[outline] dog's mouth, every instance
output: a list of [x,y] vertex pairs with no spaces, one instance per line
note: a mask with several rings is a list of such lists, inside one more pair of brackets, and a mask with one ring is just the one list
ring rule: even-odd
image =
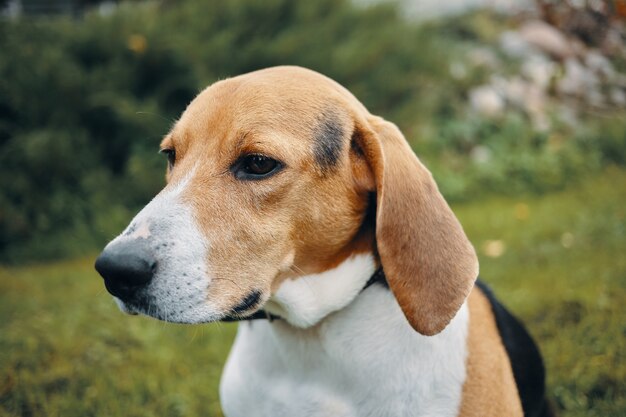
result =
[[156,304],[150,303],[151,304],[123,301],[117,298],[114,299],[122,312],[131,315],[140,315],[171,323],[190,324],[205,323],[215,321],[215,319],[212,314],[208,317],[200,319],[194,318],[195,319],[188,318],[188,311],[184,309],[180,310],[172,309],[165,309]]
[[204,306],[200,303],[187,305],[180,300],[168,303],[142,291],[131,296],[123,299],[113,294],[113,297],[120,310],[124,313],[131,315],[142,315],[168,322],[188,324],[205,323],[217,321],[235,321],[244,319],[248,316],[252,315],[262,308],[266,301],[262,291],[257,290],[253,290],[243,297],[241,301],[226,311],[220,313],[216,312],[198,314],[199,310],[203,310]]
[[120,310],[124,313],[131,315],[143,315],[166,321],[172,321],[167,319],[167,314],[159,306],[156,300],[149,300],[149,298],[145,296],[136,296],[131,299],[122,299],[114,295],[113,297]]
[[118,298],[114,296],[114,299],[120,310],[124,313],[131,315],[137,315],[139,314],[136,308],[131,304],[125,302]]
[[[200,305],[186,305],[180,302],[174,303],[165,303],[148,294],[134,294],[132,297],[123,299],[114,295],[114,300],[122,312],[131,315],[141,315],[157,319],[163,321],[175,323],[194,323],[199,321],[187,318],[190,312],[191,312]],[[209,319],[200,321],[212,321],[209,317]]]

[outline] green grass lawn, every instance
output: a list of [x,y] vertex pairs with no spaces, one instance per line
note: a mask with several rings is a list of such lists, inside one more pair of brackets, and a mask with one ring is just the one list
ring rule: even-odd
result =
[[[219,376],[237,325],[216,324],[193,326],[168,324],[145,318],[126,316],[119,312],[92,267],[93,258],[42,265],[0,269],[0,416],[221,416],[217,391]],[[624,305],[626,299],[626,170],[610,169],[599,176],[571,186],[567,191],[538,197],[496,198],[455,206],[455,210],[481,257],[481,275],[511,309],[525,321],[542,348],[548,371],[549,396],[561,411],[560,416],[626,416],[626,326]]]

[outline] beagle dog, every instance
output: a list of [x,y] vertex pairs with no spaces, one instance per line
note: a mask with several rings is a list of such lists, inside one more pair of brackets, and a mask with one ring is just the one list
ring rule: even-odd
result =
[[432,178],[395,125],[371,114],[345,87],[311,70],[287,66],[266,69],[217,82],[198,94],[160,144],[168,159],[167,186],[134,218],[124,232],[106,246],[95,265],[122,311],[179,323],[203,323],[227,320],[241,320],[220,384],[221,403],[226,416],[425,416],[502,417],[551,415],[544,396],[544,371],[540,354],[523,326],[502,307],[483,284],[475,285],[479,267],[475,251]]

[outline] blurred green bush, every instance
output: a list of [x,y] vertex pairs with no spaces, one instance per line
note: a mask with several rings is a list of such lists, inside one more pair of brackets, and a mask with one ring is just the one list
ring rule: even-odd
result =
[[[472,45],[495,43],[494,34],[510,23],[484,12],[418,26],[402,18],[392,4],[363,8],[346,0],[294,1],[214,0],[131,4],[123,3],[110,15],[89,14],[78,19],[64,17],[2,21],[0,29],[0,262],[17,262],[80,254],[98,247],[121,230],[134,212],[149,200],[163,184],[163,163],[156,153],[157,143],[198,91],[215,80],[269,66],[284,64],[302,65],[324,73],[346,86],[373,112],[397,123],[437,178],[445,195],[452,200],[466,200],[492,193],[539,193],[558,188],[609,163],[626,164],[626,132],[623,115],[584,115],[584,129],[556,125],[548,132],[537,132],[523,113],[512,113],[499,120],[485,120],[467,111],[467,89],[490,76],[484,68],[472,68],[462,81],[450,76],[450,67]],[[480,161],[467,157],[478,146],[491,157]]]

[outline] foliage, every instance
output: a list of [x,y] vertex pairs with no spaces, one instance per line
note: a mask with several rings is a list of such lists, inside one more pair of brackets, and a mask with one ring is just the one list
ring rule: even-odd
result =
[[[497,34],[510,23],[485,12],[419,26],[403,19],[391,3],[367,8],[355,6],[347,0],[295,1],[214,0],[152,3],[122,3],[111,15],[88,14],[80,18],[25,19],[1,22],[0,33],[0,63],[0,262],[14,262],[80,254],[100,246],[123,228],[132,215],[163,186],[163,163],[156,154],[158,142],[195,94],[215,80],[273,65],[294,64],[316,69],[345,85],[373,112],[397,123],[435,176],[448,200],[460,201],[491,193],[539,193],[556,189],[609,163],[625,164],[626,138],[623,112],[609,117],[587,114],[578,127],[556,125],[548,132],[536,132],[524,113],[512,113],[499,120],[485,120],[467,111],[467,90],[490,76],[485,67],[470,68],[464,80],[450,76],[450,66],[463,58],[469,47],[496,43]],[[490,153],[487,162],[468,158],[478,148]]]
[[[0,60],[0,188],[0,250],[6,258],[26,258],[34,256],[51,257],[88,247],[107,239],[126,222],[131,210],[148,200],[163,180],[151,155],[155,146],[154,139],[168,126],[159,119],[137,116],[137,109],[148,109],[158,113],[172,101],[162,86],[192,75],[171,52],[155,50],[137,56],[127,49],[123,36],[107,33],[115,28],[98,21],[99,26],[88,30],[63,21],[9,24],[2,26],[1,50],[12,59]],[[180,109],[194,95],[191,89],[177,105]]]
[[[219,376],[234,334],[235,325],[214,324],[190,326],[163,323],[151,319],[126,316],[119,312],[92,267],[93,257],[82,260],[29,267],[0,268],[0,415],[5,416],[183,416],[219,416],[218,385]],[[498,197],[475,203],[461,203],[453,207],[479,253],[482,279],[492,287],[503,302],[526,323],[542,349],[548,373],[548,395],[563,417],[620,417],[626,414],[626,340],[624,336],[623,301],[626,297],[626,226],[626,208],[617,189],[626,189],[626,170],[609,169],[605,173],[559,193],[537,197]],[[494,242],[499,242],[500,251],[490,249]]]

